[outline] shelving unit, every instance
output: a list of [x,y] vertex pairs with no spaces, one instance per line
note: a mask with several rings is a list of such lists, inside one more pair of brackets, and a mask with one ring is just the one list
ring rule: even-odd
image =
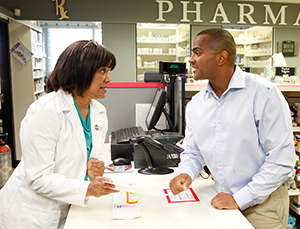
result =
[[244,60],[245,48],[245,30],[237,29],[228,29],[228,30],[232,35],[235,39],[236,45],[236,64],[241,65],[239,66],[244,66],[245,58]]
[[176,53],[176,61],[185,62],[186,62],[186,58],[189,58],[191,53],[190,50],[190,26],[187,24],[182,24],[178,26],[176,30],[176,38],[177,36],[176,48],[177,52]]
[[175,61],[186,61],[185,58],[190,56],[190,26],[186,24],[182,25],[164,25],[156,24],[152,26],[148,24],[139,24],[137,28],[137,82],[143,81],[143,73],[146,71],[158,71],[158,61],[166,61],[170,62]]
[[33,77],[34,93],[35,99],[37,99],[45,93],[44,86],[44,60],[43,56],[42,37],[42,33],[35,30],[31,30],[32,44],[32,51],[34,54],[32,58],[33,72]]
[[30,104],[44,94],[44,72],[43,67],[44,67],[42,43],[42,28],[35,24],[28,22],[19,22],[13,21],[9,24],[10,36],[10,47],[12,47],[18,42],[20,42],[33,53],[33,57],[24,65],[20,63],[17,59],[11,56],[11,66],[12,88],[13,113],[14,119],[14,137],[15,145],[16,159],[20,160],[21,156],[21,152],[19,138],[20,123],[24,116]]
[[272,46],[272,27],[261,27],[256,27],[248,28],[243,30],[237,29],[227,29],[232,34],[235,39],[237,48],[236,63],[241,66],[250,67],[250,72],[264,76],[265,68],[272,65],[272,57],[273,53]]

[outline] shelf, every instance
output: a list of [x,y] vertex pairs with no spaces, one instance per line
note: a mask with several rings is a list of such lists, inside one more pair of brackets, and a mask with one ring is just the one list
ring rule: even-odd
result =
[[289,91],[293,92],[291,91],[296,92],[300,92],[300,84],[276,84],[276,85],[280,90],[281,91],[289,92]]
[[158,67],[153,67],[155,66],[151,67],[138,67],[138,69],[158,69]]
[[187,54],[183,54],[181,55],[177,55],[177,57],[189,57],[191,56]]
[[288,190],[289,196],[296,196],[300,195],[300,192],[298,188],[294,190],[292,189]]
[[188,37],[177,41],[176,43],[189,42],[190,41],[190,37]]
[[36,80],[41,79],[45,76],[41,75],[38,75],[40,76],[34,76],[33,79]]
[[137,55],[142,56],[176,56],[176,54],[162,53],[137,53]]
[[43,67],[33,67],[33,70],[43,70]]
[[34,95],[44,93],[44,90],[40,90],[35,92],[34,91]]
[[300,126],[293,126],[293,132],[300,132]]
[[270,57],[273,55],[269,54],[249,54],[251,55],[248,54],[244,56],[247,57]]
[[299,215],[300,215],[300,208],[296,208],[292,203],[290,203],[290,207],[293,211]]
[[244,66],[247,67],[259,69],[263,69],[267,67],[265,66]]
[[245,42],[245,45],[257,44],[266,43],[270,43],[273,41],[270,39],[266,40],[257,41],[249,42]]
[[190,38],[189,37],[187,38],[181,39],[177,41],[137,41],[137,44],[175,44],[185,42],[189,42]]
[[176,42],[172,42],[160,41],[137,41],[137,44],[176,44]]
[[188,83],[186,84],[185,85],[185,91],[199,91],[205,88],[207,84],[191,84],[193,83],[189,84]]

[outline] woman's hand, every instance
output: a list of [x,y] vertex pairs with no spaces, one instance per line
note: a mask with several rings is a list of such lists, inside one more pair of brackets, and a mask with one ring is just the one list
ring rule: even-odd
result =
[[114,188],[117,187],[111,182],[113,182],[110,178],[104,177],[96,177],[94,181],[93,181],[89,184],[86,196],[93,196],[98,197],[110,194],[119,192],[119,190],[115,190]]
[[104,162],[99,160],[95,158],[90,158],[90,159],[87,164],[87,172],[89,177],[94,178],[98,177],[103,175],[105,169]]

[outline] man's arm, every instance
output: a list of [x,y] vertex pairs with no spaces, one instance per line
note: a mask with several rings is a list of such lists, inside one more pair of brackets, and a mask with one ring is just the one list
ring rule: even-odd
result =
[[262,203],[267,197],[286,181],[291,178],[292,172],[295,165],[295,150],[293,140],[293,136],[290,112],[288,105],[280,91],[274,86],[269,88],[259,88],[256,98],[254,108],[255,121],[257,126],[258,136],[259,136],[258,143],[266,155],[265,161],[248,184],[237,192],[233,194],[234,199],[242,210],[250,206]]

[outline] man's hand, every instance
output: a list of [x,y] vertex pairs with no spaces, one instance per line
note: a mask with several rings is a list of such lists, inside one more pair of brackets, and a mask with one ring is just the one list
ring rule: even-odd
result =
[[90,158],[90,159],[87,164],[87,172],[89,177],[94,178],[98,177],[99,176],[101,177],[103,174],[105,169],[104,162],[99,160],[95,158]]
[[237,203],[235,201],[232,195],[225,193],[221,193],[223,192],[219,193],[212,199],[211,204],[216,208],[220,210],[223,209],[239,209],[239,207]]
[[171,180],[169,185],[172,192],[175,195],[183,191],[188,189],[192,182],[192,180],[190,176],[186,174],[181,174],[175,177]]
[[113,182],[110,178],[102,177],[96,177],[95,180],[90,183],[87,191],[86,196],[93,196],[98,197],[110,194],[119,192],[119,190],[115,190],[114,188],[117,187],[111,182]]

